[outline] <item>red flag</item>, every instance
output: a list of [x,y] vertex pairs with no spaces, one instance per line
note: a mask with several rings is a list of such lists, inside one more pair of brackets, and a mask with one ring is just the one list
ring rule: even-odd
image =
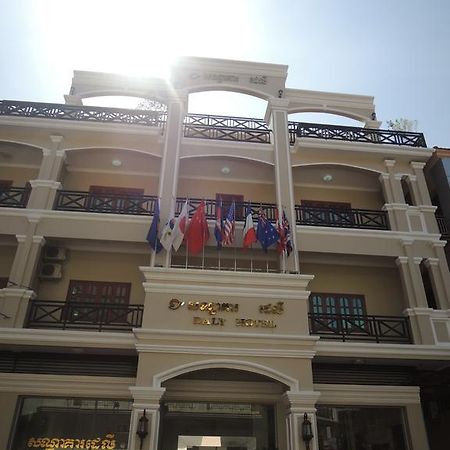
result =
[[190,222],[187,230],[185,234],[185,240],[188,250],[192,254],[197,254],[202,250],[209,238],[209,231],[207,221],[205,215],[205,204],[203,199],[195,212]]

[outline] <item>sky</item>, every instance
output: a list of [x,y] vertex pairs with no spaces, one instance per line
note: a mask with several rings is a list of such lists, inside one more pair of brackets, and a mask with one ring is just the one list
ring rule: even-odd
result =
[[[63,95],[69,92],[73,70],[112,72],[138,76],[167,76],[169,63],[180,56],[196,56],[262,62],[289,65],[286,87],[374,96],[378,119],[384,121],[401,118],[417,121],[417,130],[424,133],[428,146],[450,147],[450,0],[444,0],[289,0],[106,0],[0,0],[0,99],[63,103]],[[250,117],[263,117],[264,105],[257,99],[241,100],[229,94],[214,96],[209,93],[190,95],[189,111]]]

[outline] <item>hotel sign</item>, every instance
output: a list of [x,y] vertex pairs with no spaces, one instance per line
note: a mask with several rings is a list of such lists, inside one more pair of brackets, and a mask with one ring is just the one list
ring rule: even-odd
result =
[[[235,313],[239,312],[239,304],[225,302],[205,301],[183,301],[177,298],[173,298],[169,301],[168,308],[173,311],[183,309],[185,306],[188,311],[205,312],[209,315],[207,317],[193,316],[193,325],[210,326],[225,326],[228,320],[233,322],[233,319],[224,318],[215,316],[219,313]],[[277,326],[273,319],[239,318],[234,318],[235,327],[276,328]],[[259,305],[258,310],[259,314],[272,315],[280,315],[284,313],[284,302],[273,303]]]
[[116,444],[115,435],[111,433],[106,435],[103,439],[99,437],[92,439],[59,438],[55,437],[51,438],[47,437],[37,437],[39,438],[32,437],[27,440],[27,448],[35,448],[43,450],[73,449],[107,450],[112,450],[116,449]]

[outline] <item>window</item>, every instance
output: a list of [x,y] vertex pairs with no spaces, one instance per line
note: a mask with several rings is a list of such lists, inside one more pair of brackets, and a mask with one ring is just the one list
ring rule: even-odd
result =
[[19,400],[18,417],[15,428],[11,450],[21,450],[27,448],[36,448],[42,450],[49,448],[105,448],[126,449],[127,445],[131,411],[131,402],[127,400],[106,399],[68,398],[26,397]]
[[[128,306],[131,287],[131,283],[71,280],[69,286],[67,297],[67,302],[74,305],[70,310],[73,320],[79,321],[96,322],[102,321],[107,323],[114,322],[126,322],[128,311],[124,306]],[[113,307],[118,305],[118,309]]]
[[404,428],[403,408],[393,407],[371,407],[349,406],[326,406],[318,405],[317,410],[317,421],[319,450],[407,450],[406,435]]
[[144,190],[137,188],[108,187],[106,186],[90,186],[89,206],[88,204],[89,210],[123,213],[138,212],[142,209],[142,205]]
[[0,277],[0,289],[5,288],[7,287],[8,283],[8,277]]
[[[366,316],[365,298],[363,295],[345,294],[321,293],[312,293],[309,298],[310,306],[310,312],[315,316],[319,316],[312,321],[313,327],[312,332],[325,331],[335,332],[334,331],[342,328],[346,330],[355,329],[359,329],[363,332],[366,327],[366,320],[363,319]],[[360,316],[362,320],[357,320]]]

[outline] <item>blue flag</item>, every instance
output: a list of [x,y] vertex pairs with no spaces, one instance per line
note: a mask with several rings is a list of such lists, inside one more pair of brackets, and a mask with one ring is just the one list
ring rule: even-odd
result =
[[162,245],[158,237],[158,230],[160,218],[159,199],[157,199],[156,203],[152,222],[146,238],[150,245],[153,250],[158,253],[163,249]]
[[264,251],[267,252],[268,247],[276,243],[279,239],[279,234],[275,227],[269,222],[265,216],[264,212],[260,209],[259,215],[257,229],[256,233],[257,239],[260,243]]

